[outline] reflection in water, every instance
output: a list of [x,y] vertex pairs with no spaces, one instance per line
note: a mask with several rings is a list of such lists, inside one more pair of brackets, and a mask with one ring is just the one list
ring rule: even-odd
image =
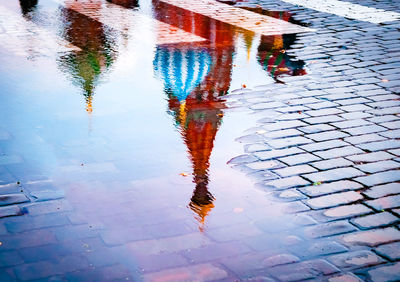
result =
[[[156,19],[167,23],[207,39],[207,43],[199,44],[195,46],[187,44],[161,45],[157,46],[154,62],[154,71],[164,82],[165,91],[168,97],[169,113],[173,115],[178,128],[188,149],[189,157],[193,166],[193,180],[195,187],[189,206],[196,214],[196,218],[200,223],[200,230],[204,229],[205,219],[213,207],[214,196],[208,191],[210,158],[215,138],[223,117],[224,101],[220,98],[227,93],[230,87],[234,53],[235,55],[235,34],[238,32],[242,34],[249,58],[251,46],[254,40],[254,34],[243,30],[235,30],[232,26],[177,7],[158,0],[153,0],[153,8]],[[283,74],[292,75],[299,75],[304,74],[304,62],[294,60],[284,52],[295,39],[294,35],[284,36],[262,36],[258,51],[259,62],[272,78],[279,82],[278,77]],[[289,15],[280,14],[282,20]]]
[[212,63],[212,59],[209,53],[205,50],[201,48],[181,48],[179,47],[175,48],[162,46],[158,46],[155,54],[154,65],[155,72],[164,80],[165,88],[172,92],[175,97],[181,102],[184,102],[190,93],[198,86],[202,83],[210,71]]
[[278,83],[279,81],[279,76],[284,75],[290,75],[295,76],[307,74],[304,68],[304,61],[296,60],[285,52],[289,47],[295,40],[295,35],[289,34],[291,35],[277,36],[262,36],[260,44],[258,48],[258,59],[264,70],[268,72]]
[[[210,165],[209,161],[217,131],[222,121],[224,104],[219,97],[219,93],[226,93],[225,85],[229,86],[230,76],[231,59],[227,61],[221,61],[221,53],[216,50],[196,49],[185,50],[182,46],[158,46],[154,63],[156,73],[165,80],[165,91],[168,97],[169,114],[173,115],[178,128],[188,149],[189,156],[193,166],[193,181],[196,186],[189,206],[197,215],[197,219],[201,224],[201,230],[207,215],[214,206],[213,202],[214,198],[208,190],[209,177],[208,172]],[[229,70],[226,76],[215,73],[224,69]],[[217,62],[222,63],[217,66]]]
[[[284,34],[286,35],[268,36],[261,36],[261,41],[258,50],[258,59],[265,72],[266,70],[275,81],[279,82],[279,76],[284,75],[289,75],[293,76],[304,75],[306,74],[304,61],[295,59],[294,57],[287,55],[285,51],[296,41],[296,34]],[[301,26],[301,23],[293,19],[291,13],[284,11],[273,11],[265,10],[259,7],[257,8],[245,8],[245,9],[265,15],[293,23]]]
[[154,62],[154,69],[158,77],[163,78],[165,90],[168,97],[169,114],[173,115],[177,126],[188,149],[189,157],[193,166],[193,180],[195,187],[189,206],[195,213],[195,217],[200,224],[199,229],[203,231],[206,217],[214,207],[214,196],[208,191],[210,158],[217,132],[222,121],[224,102],[220,97],[226,94],[230,86],[234,48],[234,34],[231,29],[222,23],[159,1],[153,1],[156,19],[178,27],[207,39],[208,43],[195,46],[185,44],[163,45],[157,46]]
[[92,19],[76,11],[84,9],[89,9],[99,14],[101,13],[102,0],[93,0],[89,2],[83,2],[72,0],[67,0],[65,8],[62,8],[62,17],[64,30],[63,32],[65,39],[74,45],[82,49],[81,51],[70,53],[59,58],[60,65],[63,70],[71,75],[73,83],[81,88],[85,97],[86,105],[86,110],[89,114],[93,111],[92,102],[95,88],[102,76],[109,70],[111,65],[116,58],[116,53],[113,48],[116,44],[110,35],[110,31],[100,22]]
[[[169,24],[206,39],[206,43],[183,43],[160,45],[156,47],[153,65],[155,73],[164,81],[165,92],[168,98],[168,111],[173,117],[186,145],[193,168],[193,180],[195,187],[189,206],[193,210],[202,230],[207,216],[214,207],[214,196],[208,191],[210,159],[217,132],[222,122],[224,105],[223,97],[228,91],[230,87],[235,49],[235,40],[237,33],[242,34],[249,55],[255,37],[253,33],[236,29],[232,26],[157,0],[153,0],[154,17],[161,22]],[[87,9],[94,15],[101,15],[103,0],[79,1],[67,0],[61,11],[64,38],[82,50],[64,55],[59,58],[59,64],[63,71],[71,75],[73,83],[81,88],[85,97],[87,113],[93,112],[92,101],[96,86],[108,71],[116,58],[116,41],[113,36],[116,32],[111,30],[100,22],[78,12]],[[305,75],[304,62],[295,60],[284,52],[295,41],[295,35],[279,35],[277,36],[261,36],[257,57],[264,70],[277,81],[281,75]],[[107,0],[108,2],[132,9],[138,9],[138,2],[134,0]],[[26,1],[21,0],[21,9],[29,12],[38,2],[33,0]],[[278,14],[280,18],[285,19],[290,16],[286,14]],[[165,31],[160,28],[160,35],[165,36]]]

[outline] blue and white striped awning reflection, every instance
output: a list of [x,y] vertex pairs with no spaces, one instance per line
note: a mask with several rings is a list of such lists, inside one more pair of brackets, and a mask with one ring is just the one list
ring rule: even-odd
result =
[[164,81],[165,88],[170,90],[175,97],[181,102],[185,100],[188,96],[197,86],[201,84],[211,70],[212,60],[211,56],[205,49],[197,48],[183,48],[167,46],[157,46],[155,56],[153,63],[154,69],[156,76]]

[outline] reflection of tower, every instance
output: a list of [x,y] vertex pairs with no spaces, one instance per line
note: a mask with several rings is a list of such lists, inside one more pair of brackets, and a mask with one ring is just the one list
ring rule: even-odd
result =
[[210,158],[218,129],[222,121],[224,102],[220,97],[226,94],[230,86],[234,47],[233,33],[230,27],[222,23],[176,7],[160,1],[153,0],[156,19],[167,23],[207,39],[207,43],[188,46],[188,44],[161,45],[157,47],[154,62],[154,66],[157,76],[163,79],[165,91],[168,96],[169,113],[173,115],[178,128],[188,149],[189,156],[193,167],[193,180],[195,187],[189,206],[196,214],[196,218],[200,223],[200,231],[204,228],[205,219],[214,206],[214,196],[208,191]]
[[116,54],[112,48],[113,42],[109,37],[105,26],[100,22],[86,16],[78,11],[88,9],[94,14],[101,14],[102,0],[79,1],[71,0],[65,0],[66,7],[62,9],[63,25],[65,29],[63,33],[65,37],[68,41],[82,49],[81,51],[67,54],[59,59],[61,67],[70,73],[73,83],[79,86],[83,91],[86,103],[86,109],[88,113],[92,113],[92,101],[95,87],[99,82],[101,75],[105,73],[109,68],[114,60]]

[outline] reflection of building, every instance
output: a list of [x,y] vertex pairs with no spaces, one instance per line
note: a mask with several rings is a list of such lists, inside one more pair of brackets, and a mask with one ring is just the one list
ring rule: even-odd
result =
[[200,223],[200,230],[202,230],[206,217],[214,206],[214,198],[208,190],[210,158],[217,132],[222,121],[224,102],[220,97],[227,93],[230,85],[234,48],[234,41],[232,29],[227,25],[194,13],[176,7],[157,0],[153,1],[156,19],[167,23],[207,39],[207,43],[187,44],[159,45],[156,50],[154,62],[154,68],[157,76],[163,79],[166,94],[168,95],[169,111],[173,116],[186,145],[193,168],[193,180],[195,187],[189,206],[196,214],[196,218]]
[[86,109],[90,114],[92,111],[92,101],[95,87],[99,82],[101,75],[105,73],[109,68],[114,60],[116,55],[113,49],[114,44],[107,31],[105,26],[100,22],[86,16],[78,11],[88,9],[93,13],[101,13],[102,0],[81,1],[69,0],[65,0],[66,7],[62,9],[62,17],[64,30],[63,34],[66,39],[74,45],[82,49],[82,51],[70,53],[64,56],[59,59],[61,67],[71,75],[74,84],[78,85],[83,91],[86,103]]
[[[210,65],[211,62],[215,63],[216,58],[203,49],[186,51],[177,46],[158,46],[155,61],[156,71],[158,75],[164,79],[165,91],[168,96],[168,101],[169,113],[173,115],[177,126],[188,149],[189,157],[192,163],[193,169],[193,181],[196,186],[189,207],[197,214],[196,218],[203,225],[206,217],[212,208],[214,207],[213,202],[214,198],[208,190],[209,177],[208,172],[210,163],[209,162],[216,134],[221,123],[223,115],[222,109],[224,105],[223,101],[218,98],[220,90],[223,93],[225,89],[209,87],[214,84],[206,81],[212,80],[217,84],[227,85],[226,83],[219,80],[211,79],[215,73],[218,69],[214,65]],[[197,68],[192,68],[190,56],[196,61]],[[172,58],[173,64],[168,64],[166,58]],[[189,61],[185,53],[194,53],[195,55],[189,56]],[[225,78],[229,86],[230,75]],[[179,78],[184,72],[186,79]],[[182,51],[180,57],[176,54]],[[198,68],[204,68],[203,72]],[[212,59],[208,59],[211,55]],[[199,84],[196,82],[201,80]]]

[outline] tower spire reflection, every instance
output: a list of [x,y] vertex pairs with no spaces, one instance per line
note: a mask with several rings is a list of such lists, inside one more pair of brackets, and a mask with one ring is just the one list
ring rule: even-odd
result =
[[234,34],[229,26],[211,19],[160,1],[154,0],[153,2],[156,19],[175,26],[186,31],[202,37],[208,39],[207,43],[158,45],[153,63],[155,72],[164,82],[164,86],[168,99],[168,111],[174,118],[178,129],[186,145],[188,154],[192,164],[193,172],[193,181],[195,187],[188,206],[195,214],[195,218],[199,223],[199,230],[203,231],[207,217],[214,207],[214,197],[208,189],[210,178],[209,173],[210,161],[215,139],[223,118],[224,100],[220,97],[226,94],[230,87],[234,49]]
[[65,0],[65,8],[61,9],[63,32],[65,39],[81,49],[81,51],[73,52],[60,57],[59,64],[62,69],[69,73],[74,84],[80,87],[85,98],[86,110],[89,115],[93,112],[93,98],[96,87],[100,81],[102,76],[106,74],[116,57],[116,53],[112,47],[116,43],[110,38],[108,29],[100,22],[83,14],[83,11],[90,10],[93,15],[97,14],[101,15],[102,4],[102,0],[81,1],[69,0]]

